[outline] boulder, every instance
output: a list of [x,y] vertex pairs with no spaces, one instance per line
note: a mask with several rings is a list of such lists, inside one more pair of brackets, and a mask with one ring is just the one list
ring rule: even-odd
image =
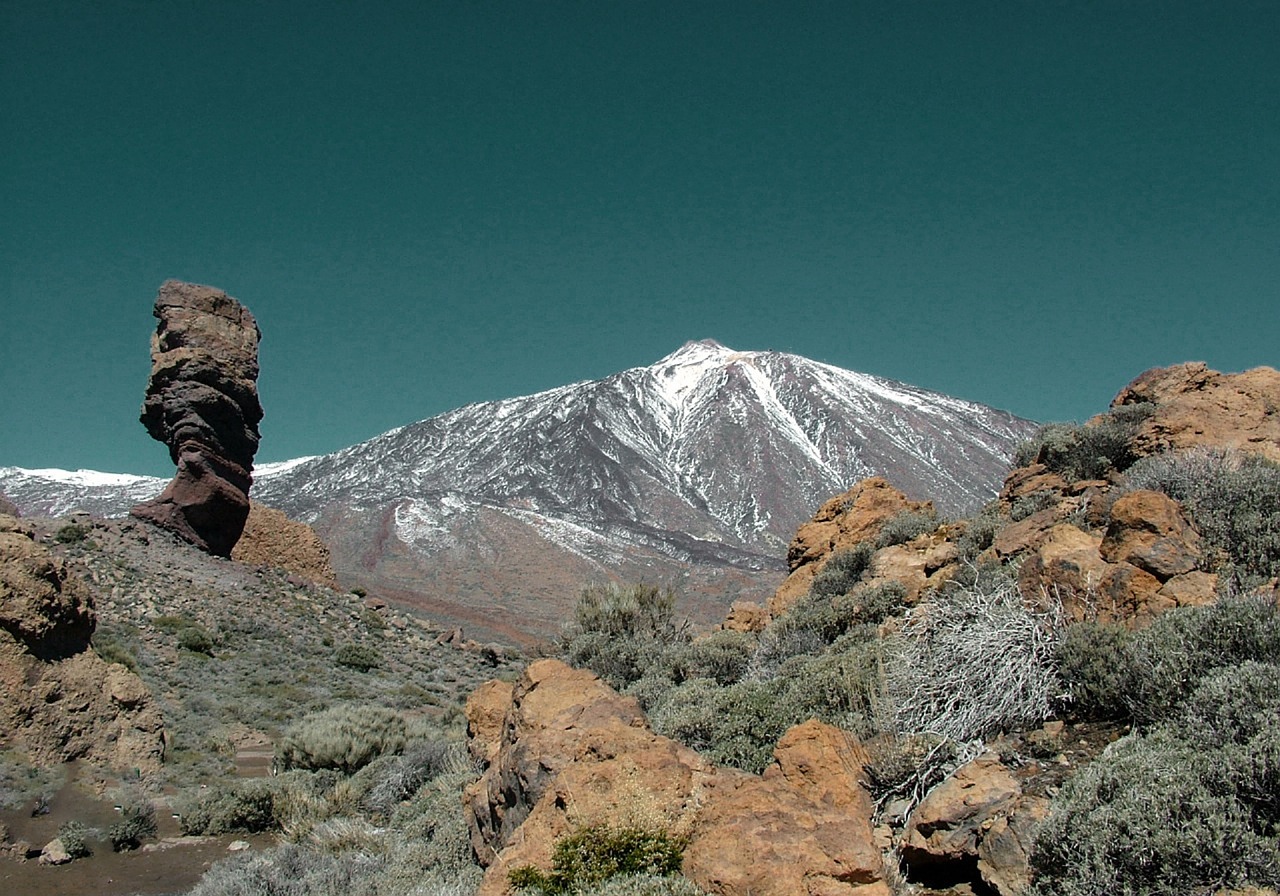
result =
[[[599,824],[657,829],[688,839],[682,873],[704,889],[729,896],[781,896],[802,893],[857,896],[886,896],[881,858],[872,838],[870,799],[859,783],[865,755],[848,734],[814,721],[790,730],[778,745],[774,764],[761,776],[713,766],[695,752],[651,730],[634,700],[617,694],[594,675],[551,659],[534,662],[508,691],[500,685],[485,686],[467,704],[472,755],[491,758],[480,780],[467,791],[463,801],[476,852],[488,869],[479,896],[506,894],[510,870],[527,864],[548,869],[555,842],[583,826]],[[494,720],[505,703],[496,750]]]
[[309,525],[289,519],[282,511],[250,501],[250,506],[242,534],[231,552],[232,559],[248,564],[279,569],[299,577],[308,582],[336,589],[337,583],[328,548]]
[[60,838],[55,838],[43,847],[38,859],[40,865],[63,865],[71,862],[72,858]]
[[969,762],[932,790],[910,816],[902,844],[903,858],[913,871],[943,864],[962,864],[977,857],[979,844],[989,823],[998,816],[1007,814],[1021,794],[1021,787],[996,754],[988,752]]
[[1280,462],[1280,414],[1275,413],[1280,404],[1280,372],[1270,367],[1260,367],[1238,374],[1226,374],[1211,370],[1203,363],[1196,362],[1148,370],[1131,382],[1113,399],[1112,406],[1151,405],[1155,410],[1140,425],[1134,441],[1138,453],[1143,456],[1170,450],[1194,447],[1233,448],[1256,452]]
[[1202,559],[1201,540],[1177,501],[1159,492],[1138,489],[1122,496],[1112,505],[1109,524],[1100,547],[1101,556],[1109,563],[1128,563],[1144,570],[1163,582],[1196,569]]
[[1095,601],[1097,589],[1108,567],[1099,552],[1100,538],[1067,523],[1059,523],[1052,528],[1042,544],[1024,560],[1019,573],[1019,585],[1024,594],[1033,600],[1044,594],[1060,598],[1070,616],[1077,619],[1087,618]]
[[248,516],[252,464],[259,442],[258,425],[263,415],[257,392],[259,329],[251,313],[233,298],[214,288],[169,280],[160,288],[153,312],[160,322],[151,342],[152,368],[140,419],[152,437],[166,444],[178,472],[159,497],[134,507],[131,514],[169,530],[185,540],[215,555],[229,556],[243,530]]

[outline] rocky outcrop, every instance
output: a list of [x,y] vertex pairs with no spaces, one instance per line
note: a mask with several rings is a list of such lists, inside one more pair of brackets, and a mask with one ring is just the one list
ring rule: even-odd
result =
[[233,298],[214,288],[168,280],[160,289],[153,313],[160,321],[152,340],[152,370],[140,419],[151,436],[167,445],[178,472],[159,497],[134,507],[132,514],[170,530],[189,542],[218,556],[229,556],[243,530],[248,516],[252,465],[259,441],[258,425],[263,415],[257,392],[259,329],[251,313]]
[[156,770],[164,754],[164,736],[161,717],[139,677],[119,664],[108,665],[89,646],[95,622],[91,598],[85,585],[57,558],[33,539],[31,531],[12,517],[0,516],[0,739],[6,746],[20,748],[38,765],[48,765],[80,758],[118,769]]
[[333,588],[337,586],[328,548],[311,527],[303,523],[291,520],[281,511],[251,501],[243,532],[231,553],[232,559],[252,565],[281,569],[309,582]]
[[1000,896],[1019,896],[1030,887],[1031,878],[1028,861],[1036,829],[1047,813],[1048,803],[1042,798],[1024,795],[1020,784],[994,753],[983,754],[962,767],[932,791],[913,812],[901,844],[901,853],[915,876],[945,880],[971,879],[974,868],[984,883]]
[[913,502],[882,478],[872,477],[859,482],[850,490],[827,501],[809,522],[800,526],[790,546],[787,559],[791,573],[769,601],[769,612],[775,616],[783,612],[807,592],[815,577],[833,553],[875,538],[886,521],[903,512],[926,512],[932,509],[930,502]]
[[650,730],[635,700],[617,694],[590,672],[572,669],[555,659],[534,662],[511,688],[493,684],[478,690],[467,706],[471,755],[489,763],[481,779],[466,792],[465,808],[476,852],[488,869],[479,894],[491,896],[508,893],[508,872],[527,863],[548,869],[555,841],[582,826],[604,824],[659,828],[688,840],[682,873],[707,891],[732,896],[788,896],[804,892],[853,896],[887,896],[880,853],[872,841],[870,799],[859,781],[865,756],[848,734],[813,721],[784,735],[775,752],[775,763],[761,776],[714,767],[695,752]]
[[1140,455],[1193,447],[1234,448],[1258,453],[1280,462],[1280,371],[1265,366],[1235,374],[1226,374],[1208,369],[1204,363],[1194,362],[1146,371],[1124,388],[1112,402],[1112,406],[1153,405],[1154,411],[1141,425],[1134,441]]
[[19,509],[5,496],[3,492],[0,492],[0,515],[4,515],[16,518],[20,516]]

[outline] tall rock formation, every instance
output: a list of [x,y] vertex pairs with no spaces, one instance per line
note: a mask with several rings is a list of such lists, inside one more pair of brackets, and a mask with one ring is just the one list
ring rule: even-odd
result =
[[167,444],[178,472],[159,497],[133,507],[132,514],[172,531],[185,540],[213,554],[228,557],[243,531],[248,514],[253,457],[257,450],[262,409],[257,394],[259,328],[252,314],[238,301],[215,288],[169,280],[160,287],[153,312],[160,322],[152,339],[152,369],[140,420],[152,437]]

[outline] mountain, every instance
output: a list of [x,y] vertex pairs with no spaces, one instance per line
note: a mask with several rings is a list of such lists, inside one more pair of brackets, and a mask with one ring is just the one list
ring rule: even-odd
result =
[[[689,343],[656,364],[519,398],[472,405],[397,429],[337,453],[257,470],[252,497],[311,523],[330,546],[340,579],[466,627],[469,634],[520,640],[555,633],[585,582],[615,577],[673,584],[690,598],[686,609],[697,619],[716,619],[734,598],[761,598],[781,580],[788,543],[801,523],[827,498],[869,475],[882,475],[912,497],[932,499],[943,513],[970,510],[994,496],[1015,444],[1035,432],[1036,424],[989,407],[778,352],[738,352],[709,340]],[[26,513],[32,507],[9,473],[0,470],[0,486]]]

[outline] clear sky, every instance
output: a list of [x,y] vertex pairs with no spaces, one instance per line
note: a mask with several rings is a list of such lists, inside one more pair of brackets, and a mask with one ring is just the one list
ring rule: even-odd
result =
[[509,397],[653,362],[691,339],[711,337],[740,350],[778,349],[976,400],[1040,420],[1087,418],[1144,368],[1192,359],[1225,371],[1280,364],[1280,3],[1212,0],[777,2],[676,0],[303,2],[216,0],[0,0],[0,464],[170,474],[167,452],[136,422],[149,366],[152,299],[168,277],[220,286],[252,308],[262,328],[263,462],[329,451],[469,402]]

